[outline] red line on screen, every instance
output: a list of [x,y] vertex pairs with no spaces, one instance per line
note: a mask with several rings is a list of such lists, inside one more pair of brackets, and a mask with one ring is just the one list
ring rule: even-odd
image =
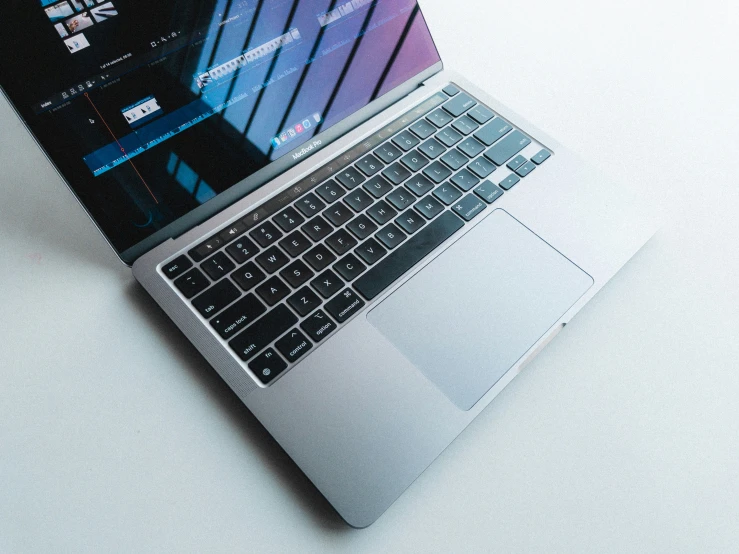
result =
[[157,204],[159,203],[157,199],[144,179],[132,161],[128,156],[117,138],[108,125],[104,118],[100,113],[90,97],[87,92],[84,95],[90,103],[100,119],[103,123],[112,137],[118,145],[121,151],[124,155],[146,188],[149,193]]

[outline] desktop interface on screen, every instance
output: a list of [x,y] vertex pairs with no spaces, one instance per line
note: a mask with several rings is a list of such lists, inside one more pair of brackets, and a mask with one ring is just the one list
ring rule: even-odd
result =
[[3,34],[1,85],[86,208],[118,251],[126,250],[307,141],[385,93],[440,60],[415,0],[21,0],[11,0],[4,10],[9,24]]

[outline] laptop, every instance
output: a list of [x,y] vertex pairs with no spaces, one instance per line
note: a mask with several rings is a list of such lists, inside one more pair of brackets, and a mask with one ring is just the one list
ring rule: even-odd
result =
[[653,234],[655,227],[632,194],[608,181],[558,142],[458,74],[444,68],[417,0],[176,0],[161,3],[114,0],[36,0],[6,4],[0,79],[5,96],[122,262],[302,470],[348,524],[359,529],[372,524]]

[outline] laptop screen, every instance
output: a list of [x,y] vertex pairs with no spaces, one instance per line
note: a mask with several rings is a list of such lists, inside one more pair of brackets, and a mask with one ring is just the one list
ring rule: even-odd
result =
[[5,27],[1,35],[0,78],[3,89],[94,220],[120,254],[287,154],[297,164],[302,144],[440,60],[415,0],[10,0],[3,5]]

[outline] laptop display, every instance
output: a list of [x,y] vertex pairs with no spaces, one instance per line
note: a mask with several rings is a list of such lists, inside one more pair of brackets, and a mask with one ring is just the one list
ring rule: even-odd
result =
[[[278,160],[282,171],[322,145],[313,138],[440,60],[416,0],[176,0],[161,2],[146,0],[12,0],[3,4],[6,25],[1,37],[0,84],[28,126],[119,254],[142,242],[166,236],[166,227]],[[249,186],[251,191],[271,177],[263,170]]]

